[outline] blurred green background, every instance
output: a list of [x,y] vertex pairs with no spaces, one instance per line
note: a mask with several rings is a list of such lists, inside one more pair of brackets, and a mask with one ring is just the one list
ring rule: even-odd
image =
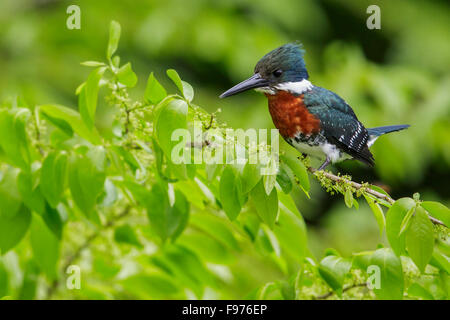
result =
[[[372,149],[377,163],[375,168],[368,168],[354,161],[344,163],[333,169],[352,174],[353,178],[383,185],[395,199],[420,191],[422,198],[450,204],[450,40],[450,5],[448,1],[282,0],[196,0],[110,1],[1,0],[0,8],[0,101],[12,99],[19,95],[30,104],[56,103],[76,107],[75,88],[85,80],[89,70],[79,64],[83,61],[103,59],[108,38],[109,21],[116,20],[123,26],[119,53],[123,62],[131,61],[140,80],[134,92],[136,97],[142,96],[148,74],[153,70],[163,84],[171,86],[165,76],[165,69],[174,68],[196,89],[195,102],[211,112],[221,107],[220,120],[235,128],[273,128],[265,97],[253,92],[222,100],[217,99],[220,93],[252,74],[254,64],[268,51],[287,42],[301,40],[306,50],[306,63],[313,83],[339,93],[353,108],[366,127],[408,123],[411,129],[380,138]],[[325,193],[318,185],[314,184],[310,201],[299,193],[297,203],[309,226],[310,248],[319,257],[325,248],[332,246],[344,254],[375,247],[379,239],[376,222],[366,205],[361,205],[358,211],[346,209],[340,198]],[[366,26],[366,9],[372,3],[381,7],[381,30],[369,30]],[[81,9],[81,30],[66,29],[67,7],[76,3]],[[106,112],[106,102],[100,101],[100,112]]]

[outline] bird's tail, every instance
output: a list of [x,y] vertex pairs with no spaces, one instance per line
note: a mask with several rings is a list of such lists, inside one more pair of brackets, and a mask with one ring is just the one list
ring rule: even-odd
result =
[[386,126],[371,128],[367,129],[369,136],[368,147],[370,147],[375,141],[378,137],[384,134],[388,133],[402,130],[407,128],[411,126],[409,125],[393,125],[391,126]]
[[371,128],[367,129],[368,132],[370,136],[378,137],[384,134],[388,133],[402,130],[407,128],[411,126],[409,125],[393,125],[391,126],[386,126]]

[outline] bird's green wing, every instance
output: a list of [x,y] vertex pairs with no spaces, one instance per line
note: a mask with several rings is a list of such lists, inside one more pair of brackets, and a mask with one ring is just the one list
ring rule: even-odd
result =
[[316,87],[303,95],[304,103],[310,112],[320,119],[322,133],[329,142],[335,144],[345,152],[357,159],[362,161],[370,165],[374,165],[374,160],[373,156],[369,150],[367,144],[369,137],[367,130],[357,118],[351,107],[341,98],[333,92],[320,87]]

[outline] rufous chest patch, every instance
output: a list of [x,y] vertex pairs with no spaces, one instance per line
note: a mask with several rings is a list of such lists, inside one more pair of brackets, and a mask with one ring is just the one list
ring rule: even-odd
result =
[[295,96],[288,92],[284,91],[280,91],[274,95],[266,94],[269,102],[269,111],[272,117],[275,126],[280,132],[283,137],[293,137],[296,133],[300,132],[306,135],[317,133],[320,131],[320,120],[308,110],[304,104],[303,99],[304,95]]

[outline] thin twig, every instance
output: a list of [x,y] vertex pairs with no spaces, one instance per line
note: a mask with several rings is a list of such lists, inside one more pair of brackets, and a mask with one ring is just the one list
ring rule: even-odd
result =
[[[92,243],[101,233],[101,232],[110,228],[119,220],[129,214],[131,210],[131,206],[127,205],[121,213],[114,217],[105,224],[102,229],[98,230],[86,238],[82,245],[76,249],[74,253],[70,256],[67,259],[63,265],[62,270],[64,272],[78,259],[83,251],[89,247]],[[47,293],[47,300],[52,296],[59,284],[61,280],[55,280],[49,287]]]
[[35,134],[36,142],[36,146],[41,156],[44,156],[45,153],[42,147],[40,139],[41,139],[41,134],[39,126],[38,116],[36,110],[34,116]]
[[[343,289],[342,292],[345,292],[351,289],[358,287],[365,287],[368,285],[365,283],[358,283],[349,286]],[[333,291],[331,291],[327,293],[316,297],[313,299],[317,300],[321,300],[326,299],[331,296],[336,292]]]
[[[320,172],[323,176],[335,182],[343,182],[350,185],[355,189],[360,190],[377,198],[378,199],[383,200],[387,202],[392,205],[395,201],[394,199],[387,195],[379,192],[359,183],[353,181],[333,174],[325,170],[319,171],[316,169],[308,166],[308,170],[312,173]],[[430,220],[433,224],[440,225],[447,227],[443,222],[429,215],[428,215]]]
[[430,220],[433,224],[440,225],[448,228],[448,227],[445,223],[440,220],[435,218],[430,215],[428,215],[428,216]]
[[392,204],[396,201],[387,195],[379,192],[370,188],[368,188],[358,183],[333,174],[325,170],[319,171],[315,168],[309,167],[308,170],[312,173],[321,172],[324,176],[333,181],[338,182],[343,182],[349,184],[354,188],[358,190],[361,190],[379,199],[384,200],[391,204]]
[[190,143],[185,145],[188,147],[197,149],[201,149],[205,147],[210,145],[211,143],[210,141],[206,140],[202,141],[204,142],[199,143],[195,141],[193,141]]
[[125,108],[126,116],[125,128],[125,132],[123,133],[127,134],[129,133],[130,117],[130,112],[127,108],[126,104],[124,104]]
[[214,114],[211,114],[210,119],[209,125],[205,127],[205,130],[209,130],[212,126],[214,118]]

